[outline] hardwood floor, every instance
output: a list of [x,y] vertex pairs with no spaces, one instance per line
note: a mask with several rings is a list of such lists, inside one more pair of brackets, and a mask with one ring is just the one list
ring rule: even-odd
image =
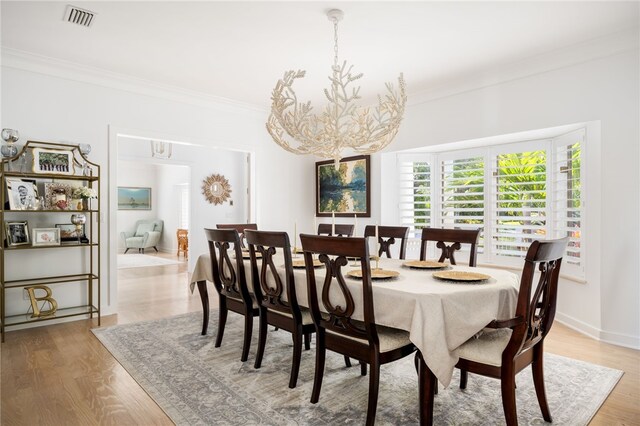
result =
[[[0,425],[171,425],[171,421],[156,404],[88,330],[97,325],[97,321],[84,320],[25,330],[10,331],[1,347],[1,376]],[[599,342],[584,336],[556,322],[546,341],[546,351],[626,371],[623,377],[592,421],[591,425],[640,425],[640,352]],[[118,271],[119,297],[119,314],[103,318],[103,325],[121,324],[170,316],[192,311],[202,311],[197,290],[193,295],[187,290],[187,263],[176,265],[142,268],[123,269]],[[175,259],[174,255],[160,253],[160,256]],[[211,300],[211,306],[217,306],[216,300]],[[215,299],[215,290],[208,293]]]

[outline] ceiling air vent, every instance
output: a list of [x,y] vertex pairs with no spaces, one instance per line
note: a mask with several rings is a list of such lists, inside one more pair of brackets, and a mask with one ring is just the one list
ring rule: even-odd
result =
[[95,13],[87,10],[81,9],[77,7],[71,5],[67,5],[65,12],[64,20],[68,22],[77,24],[81,25],[85,27],[91,27]]

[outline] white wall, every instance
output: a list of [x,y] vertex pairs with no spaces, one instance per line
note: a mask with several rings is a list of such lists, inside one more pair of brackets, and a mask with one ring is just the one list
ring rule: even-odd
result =
[[[122,187],[146,187],[151,188],[151,210],[118,210],[117,217],[117,232],[118,236],[125,231],[134,232],[136,220],[152,220],[157,218],[159,208],[158,191],[158,171],[156,166],[152,164],[147,164],[134,161],[119,161],[117,169],[117,186]],[[124,240],[118,237],[118,245],[119,251],[124,251]]]
[[[266,112],[244,109],[221,102],[199,99],[192,100],[159,90],[154,95],[134,93],[135,85],[123,85],[120,80],[112,81],[105,76],[80,72],[68,64],[49,63],[40,58],[30,58],[24,55],[17,59],[3,52],[1,81],[2,89],[1,126],[19,129],[22,140],[71,141],[79,143],[90,143],[93,148],[90,158],[101,165],[102,213],[102,298],[103,315],[117,311],[117,285],[115,277],[115,256],[119,238],[115,228],[110,230],[109,213],[116,219],[115,196],[116,176],[113,176],[113,188],[109,188],[111,168],[116,175],[118,130],[134,130],[133,134],[162,135],[176,141],[184,141],[210,148],[214,147],[251,152],[254,156],[255,166],[254,184],[256,199],[252,210],[258,212],[255,219],[261,228],[288,230],[295,219],[311,227],[312,217],[313,159],[293,155],[276,146],[265,131]],[[202,197],[196,185],[206,174],[216,172],[214,167],[206,170],[192,170],[192,195]],[[208,222],[211,209],[192,210],[193,237],[201,227],[195,220],[199,217]],[[35,262],[41,264],[45,252],[31,251]],[[195,259],[201,250],[197,248],[190,253],[191,260]],[[217,161],[213,154],[205,157],[213,162]],[[64,297],[59,300],[61,307],[68,300]]]
[[176,232],[180,225],[181,191],[184,185],[190,185],[190,167],[170,164],[159,164],[157,167],[157,190],[155,191],[157,200],[157,218],[164,221],[163,233],[158,248],[162,252],[177,253],[177,241]]
[[[574,327],[604,340],[633,347],[640,348],[640,287],[639,283],[640,187],[638,168],[640,131],[639,126],[639,56],[637,48],[613,55],[470,91],[429,101],[408,107],[400,133],[392,146],[393,150],[402,150],[590,121],[601,121],[601,135],[589,135],[585,148],[587,158],[585,183],[587,187],[586,222],[588,227],[586,284],[563,280],[560,286],[557,318]],[[374,180],[374,192],[395,190],[388,181],[382,186]]]

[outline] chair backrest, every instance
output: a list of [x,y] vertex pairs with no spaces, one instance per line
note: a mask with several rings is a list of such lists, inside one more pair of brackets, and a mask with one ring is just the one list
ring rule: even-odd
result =
[[148,224],[153,225],[153,227],[150,231],[156,231],[162,233],[163,229],[163,220],[143,220],[145,219],[136,221],[134,232],[138,229],[139,225],[144,224]]
[[235,229],[238,233],[240,238],[241,246],[245,247],[244,241],[245,239],[244,230],[249,229],[254,230],[258,230],[257,224],[253,223],[249,223],[247,224],[217,224],[216,227],[218,229]]
[[[336,236],[343,237],[351,237],[354,232],[354,224],[335,224],[335,232]],[[333,224],[323,223],[318,225],[318,229],[317,234],[320,235],[333,236],[332,232],[333,230]]]
[[424,228],[422,231],[421,241],[420,260],[426,260],[427,250],[427,244],[430,240],[436,242],[436,247],[442,250],[441,255],[438,261],[441,262],[448,259],[451,264],[455,265],[456,263],[454,256],[454,252],[461,249],[461,244],[470,244],[469,266],[476,266],[477,246],[477,241],[480,233],[480,229],[473,230],[453,229],[431,228]]
[[[368,340],[370,345],[379,347],[379,341],[376,329],[370,271],[369,251],[366,238],[332,237],[301,234],[300,238],[302,243],[306,267],[307,285],[310,309],[315,324],[329,331],[350,337]],[[359,258],[362,275],[361,283],[354,287],[362,290],[362,297],[355,298],[348,286],[342,273],[342,267],[349,265],[347,257]],[[325,277],[321,281],[319,289],[316,280],[316,271],[313,265],[313,254],[319,254],[319,259],[325,266]],[[352,319],[356,306],[356,300],[361,301],[364,318],[364,327]],[[333,292],[333,285],[337,286],[338,290]],[[341,293],[343,297],[335,297],[337,293]],[[320,293],[321,300],[317,299]]]
[[[250,253],[253,289],[259,303],[265,308],[293,315],[298,323],[302,322],[301,312],[297,300],[289,237],[286,232],[278,232],[247,230],[245,233]],[[282,274],[278,272],[279,266],[274,264],[273,258],[279,249],[283,252],[285,269]],[[258,259],[257,254],[262,256]]]
[[[545,241],[534,241],[528,249],[521,278],[515,317],[520,322],[512,328],[513,332],[509,343],[503,353],[503,357],[512,358],[519,353],[531,347],[543,339],[549,331],[555,316],[558,280],[563,256],[570,238]],[[540,278],[534,288],[534,279],[537,270]]]
[[[382,256],[383,253],[386,253],[387,257],[391,258],[390,246],[394,244],[396,238],[400,238],[400,248],[399,259],[405,259],[407,240],[408,239],[409,227],[395,226],[378,226],[378,237],[379,249],[378,256]],[[364,237],[375,237],[376,227],[373,225],[366,225],[364,233]]]
[[[210,256],[212,273],[215,287],[219,294],[229,297],[243,300],[249,307],[252,303],[247,284],[242,256],[242,250],[238,232],[234,229],[205,229],[206,239],[207,237]],[[235,252],[235,259],[231,259],[229,255],[230,248]],[[234,247],[230,247],[231,243]]]

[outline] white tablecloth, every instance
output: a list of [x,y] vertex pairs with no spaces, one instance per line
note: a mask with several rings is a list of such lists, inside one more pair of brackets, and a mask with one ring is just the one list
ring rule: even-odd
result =
[[[455,270],[470,270],[490,275],[492,279],[478,284],[445,282],[432,277],[433,270],[412,269],[403,266],[404,260],[381,258],[380,268],[400,271],[400,276],[394,279],[373,281],[374,308],[376,323],[387,326],[409,331],[411,340],[421,352],[427,364],[441,383],[448,387],[458,358],[455,349],[480,331],[492,320],[511,318],[515,312],[519,282],[519,276],[503,269],[481,268],[471,268],[467,266],[451,266]],[[199,256],[189,284],[192,292],[197,281],[212,281],[209,254]],[[304,269],[295,269],[296,289],[299,305],[308,306],[306,277]],[[358,307],[353,315],[357,319],[363,319],[362,307],[356,297],[362,294],[359,280],[345,278]],[[333,285],[331,299],[336,304],[342,297],[337,285]],[[316,268],[317,286],[321,285],[325,272],[324,268]],[[250,289],[251,285],[250,261],[244,260],[245,268]],[[281,257],[273,260],[277,266],[285,264]],[[347,266],[342,269],[345,274],[351,267]]]

